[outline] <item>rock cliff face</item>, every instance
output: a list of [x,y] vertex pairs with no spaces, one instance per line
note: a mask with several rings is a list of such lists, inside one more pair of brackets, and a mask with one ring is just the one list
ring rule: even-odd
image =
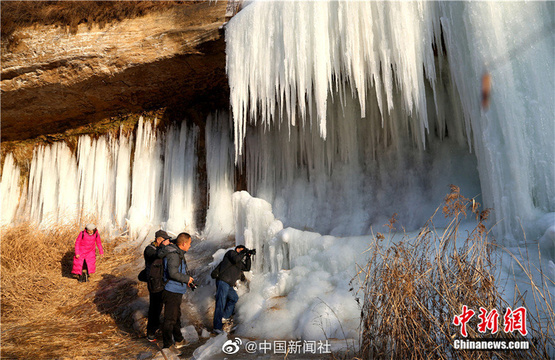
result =
[[156,9],[142,16],[103,24],[80,24],[73,27],[67,26],[36,24],[15,29],[9,39],[2,37],[1,104],[2,140],[19,140],[63,131],[113,116],[165,107],[179,112],[194,110],[200,113],[227,106],[228,92],[225,70],[225,45],[221,28],[225,20],[226,1],[176,4],[172,7]]

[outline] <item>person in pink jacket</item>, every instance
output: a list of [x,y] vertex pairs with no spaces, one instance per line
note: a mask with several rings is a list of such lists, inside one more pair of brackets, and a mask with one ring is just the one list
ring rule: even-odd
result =
[[[79,281],[82,282],[88,281],[88,275],[96,272],[96,247],[98,247],[101,258],[104,253],[99,233],[94,224],[88,224],[83,231],[80,232],[76,239],[75,246],[75,255],[73,261],[73,267],[71,273],[79,276]],[[83,274],[84,263],[86,263],[87,268],[87,272]]]

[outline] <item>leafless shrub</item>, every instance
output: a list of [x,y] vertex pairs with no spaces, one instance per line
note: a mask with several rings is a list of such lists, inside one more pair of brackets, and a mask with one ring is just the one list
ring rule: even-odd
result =
[[[553,308],[546,306],[552,315],[547,329],[536,326],[537,322],[530,323],[529,327],[535,326],[533,333],[536,339],[526,351],[495,351],[455,350],[452,341],[462,338],[459,326],[453,325],[454,316],[460,314],[464,305],[477,312],[467,325],[468,338],[485,339],[524,339],[518,332],[504,333],[501,322],[506,304],[501,297],[495,281],[497,275],[498,253],[492,251],[496,245],[491,241],[485,223],[490,209],[480,210],[480,204],[461,195],[459,187],[451,186],[451,193],[447,195],[442,210],[444,215],[450,219],[448,226],[441,230],[434,228],[433,219],[439,209],[428,221],[415,238],[410,239],[405,235],[399,242],[394,237],[395,217],[388,222],[389,234],[377,233],[369,250],[370,259],[357,276],[361,283],[359,294],[363,300],[362,305],[361,343],[359,359],[515,359],[548,358],[548,346],[554,347],[553,340],[549,338],[549,331],[553,332]],[[478,310],[481,306],[489,312],[496,308],[500,314],[499,331],[495,334],[478,332]],[[477,222],[473,230],[463,236],[458,226],[468,213],[473,214]],[[534,298],[544,302],[552,301],[541,292],[542,286],[537,286],[538,293]],[[392,242],[389,247],[386,240]]]

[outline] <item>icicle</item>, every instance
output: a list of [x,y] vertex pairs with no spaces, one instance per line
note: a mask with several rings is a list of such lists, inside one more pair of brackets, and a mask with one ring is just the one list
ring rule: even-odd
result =
[[125,217],[129,208],[131,173],[131,145],[133,142],[132,134],[130,137],[125,137],[120,129],[119,138],[112,143],[112,153],[116,154],[115,159],[115,170],[116,168],[114,183],[115,181],[115,225],[120,231],[125,228]]
[[151,226],[159,223],[160,216],[156,213],[158,206],[157,201],[162,202],[159,198],[160,183],[162,174],[162,164],[159,160],[161,155],[161,149],[157,142],[157,137],[153,124],[147,122],[141,117],[138,124],[135,144],[134,161],[132,166],[131,201],[131,205],[128,213],[127,226],[133,238],[145,238]]
[[229,115],[226,113],[217,113],[208,117],[206,123],[206,147],[207,171],[209,195],[210,203],[209,203],[206,217],[205,236],[208,238],[217,240],[226,239],[235,232],[233,219],[232,202],[232,195],[234,191],[234,170],[232,139],[230,138],[229,123]]
[[196,172],[197,155],[195,151],[198,131],[195,128],[189,131],[184,121],[180,126],[172,126],[165,136],[164,164],[163,177],[163,185],[162,198],[164,202],[161,206],[163,207],[162,215],[166,214],[167,219],[166,229],[176,233],[186,231],[193,234],[196,229],[195,220],[194,216],[195,212],[194,199]]
[[2,175],[0,185],[0,191],[2,195],[1,204],[1,218],[0,225],[8,225],[13,222],[17,209],[21,194],[20,179],[20,168],[16,165],[12,154],[8,153],[5,158],[2,170]]

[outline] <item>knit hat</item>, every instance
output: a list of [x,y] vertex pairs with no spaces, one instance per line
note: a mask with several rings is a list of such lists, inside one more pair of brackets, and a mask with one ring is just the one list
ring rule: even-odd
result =
[[92,231],[96,229],[96,226],[94,224],[90,223],[86,225],[86,230],[88,230]]

